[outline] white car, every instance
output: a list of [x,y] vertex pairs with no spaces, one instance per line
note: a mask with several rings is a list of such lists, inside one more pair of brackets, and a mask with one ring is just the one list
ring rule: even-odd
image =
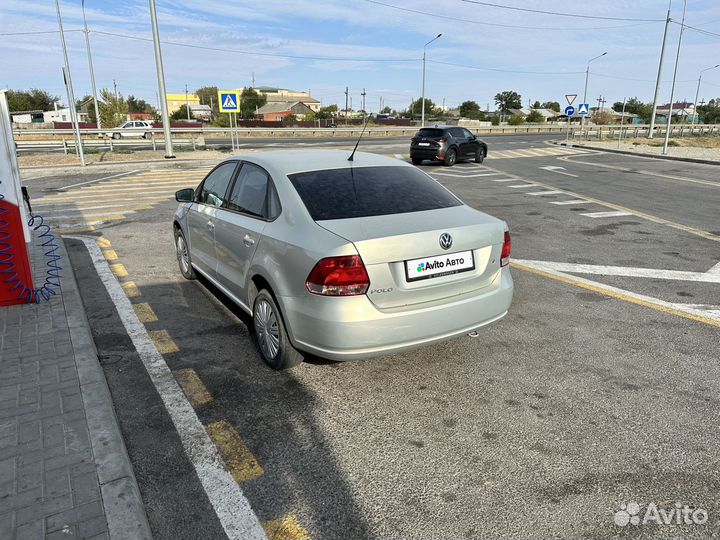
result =
[[151,137],[153,127],[151,123],[144,121],[129,121],[113,129],[115,130],[105,132],[105,135],[114,139],[129,138],[135,137],[138,138],[143,138],[147,139]]

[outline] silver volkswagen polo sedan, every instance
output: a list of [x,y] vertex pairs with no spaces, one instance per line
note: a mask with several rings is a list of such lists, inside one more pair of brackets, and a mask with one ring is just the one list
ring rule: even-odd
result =
[[430,176],[406,162],[374,154],[357,152],[351,162],[343,151],[283,151],[231,158],[215,167],[196,189],[179,190],[175,195],[180,204],[174,218],[174,234],[180,270],[185,278],[194,279],[198,272],[252,316],[258,348],[267,365],[282,370],[302,362],[304,353],[335,360],[361,359],[405,350],[470,333],[505,316],[512,301],[513,284],[508,264],[512,245],[506,223],[468,206]]

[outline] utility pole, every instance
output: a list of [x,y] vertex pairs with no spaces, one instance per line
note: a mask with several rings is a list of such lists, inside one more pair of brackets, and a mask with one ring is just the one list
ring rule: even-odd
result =
[[255,76],[253,71],[251,74],[252,88],[256,87],[255,86]]
[[77,114],[69,64],[61,17],[59,0],[55,0],[57,17],[63,52],[64,60],[63,74],[68,96],[68,106],[71,119],[74,128],[76,140],[76,146],[81,165],[85,167],[84,151],[82,143]]
[[684,26],[687,4],[687,0],[683,0],[683,12],[677,50],[672,84],[671,89],[669,109],[665,136],[662,154],[667,155],[668,144],[671,130],[674,95],[680,55],[681,51],[682,39],[684,34],[685,24]]
[[84,24],[84,31],[86,39],[86,45],[92,89],[93,95],[94,107],[96,118],[96,126],[98,130],[101,129],[101,123],[98,104],[96,85],[93,66],[90,46],[89,33],[86,18],[84,5],[86,0],[82,0],[81,4]]
[[426,62],[426,49],[428,45],[442,36],[440,32],[437,36],[425,44],[423,48],[422,69],[422,94],[421,117],[421,127],[425,127],[425,84]]
[[159,93],[161,98],[160,103],[165,143],[165,158],[170,159],[174,158],[171,135],[170,120],[168,112],[166,94],[165,82],[159,36],[156,9],[155,0],[149,0],[149,4],[153,37],[156,66]]
[[694,102],[693,111],[693,126],[696,122],[698,101],[700,89],[702,78],[703,72],[710,70],[720,67],[720,64],[715,65],[715,66],[701,70],[699,75],[697,88]]
[[345,96],[345,123],[347,126],[348,122],[348,103],[349,89],[346,85]]
[[669,25],[671,21],[671,0],[670,0],[665,25],[660,57],[653,103],[653,108],[648,135],[649,140],[653,138],[655,126],[660,87],[667,39]]
[[363,117],[364,119],[366,115],[365,100],[366,92],[364,87],[363,90],[362,94],[361,92],[362,100],[362,105]]
[[113,79],[114,93],[116,101],[117,100],[119,99],[118,96],[117,84],[115,79]]
[[[587,93],[588,87],[589,73],[590,63],[593,61],[606,55],[607,51],[591,59],[587,63],[586,74],[584,91],[583,98],[583,103],[587,103]],[[584,131],[585,115],[581,116],[581,131]]]
[[185,86],[185,98],[186,104],[187,120],[190,121],[190,113],[188,97],[188,88],[186,83]]

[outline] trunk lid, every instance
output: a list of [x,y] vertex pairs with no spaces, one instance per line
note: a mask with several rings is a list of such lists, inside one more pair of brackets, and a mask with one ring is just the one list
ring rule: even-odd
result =
[[[345,219],[317,221],[319,225],[353,243],[365,264],[371,282],[367,296],[378,308],[400,308],[462,294],[490,286],[500,270],[500,255],[506,226],[502,221],[463,205],[455,207],[415,212]],[[440,236],[448,233],[452,238],[452,245],[447,250],[440,246]]]

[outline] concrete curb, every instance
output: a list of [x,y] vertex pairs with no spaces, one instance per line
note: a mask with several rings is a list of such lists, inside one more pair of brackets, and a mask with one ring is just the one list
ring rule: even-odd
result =
[[583,145],[573,144],[569,144],[562,142],[552,141],[552,144],[564,146],[599,151],[641,157],[666,160],[714,165],[720,165],[720,161],[708,160],[696,158],[686,158],[674,156],[666,156],[651,154],[645,154],[636,152]]
[[[108,386],[101,366],[75,276],[71,266],[67,264],[63,269],[62,293],[77,369],[94,459],[97,466],[97,471],[110,540],[152,540],[152,535],[131,463],[119,427]],[[58,242],[64,260],[68,260],[64,242]]]

